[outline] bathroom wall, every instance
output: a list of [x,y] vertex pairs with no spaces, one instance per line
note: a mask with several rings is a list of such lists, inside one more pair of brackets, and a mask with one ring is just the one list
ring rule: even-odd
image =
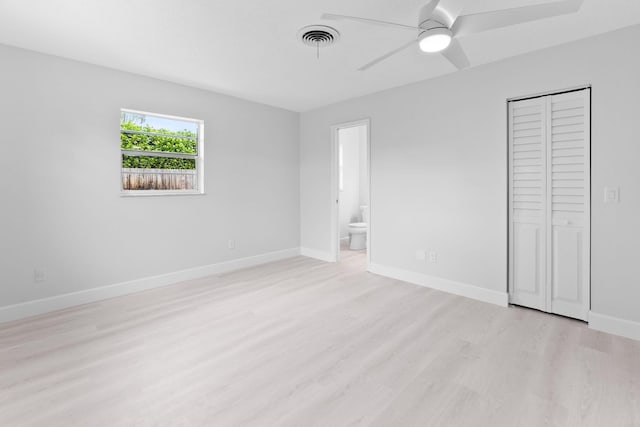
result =
[[360,221],[360,168],[361,164],[360,155],[360,127],[354,127],[339,130],[339,141],[342,147],[343,161],[343,189],[339,192],[340,237],[344,239],[349,236],[347,224]]

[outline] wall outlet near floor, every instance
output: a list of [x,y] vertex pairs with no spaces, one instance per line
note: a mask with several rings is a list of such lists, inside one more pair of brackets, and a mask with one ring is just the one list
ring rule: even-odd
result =
[[437,263],[438,256],[436,251],[430,251],[429,254],[429,262],[432,263]]
[[33,272],[33,278],[34,282],[38,283],[39,282],[44,282],[46,279],[46,273],[44,269],[45,268],[35,268]]
[[236,241],[234,240],[228,240],[227,246],[229,250],[232,250],[236,248]]
[[415,254],[415,256],[416,260],[421,261],[425,261],[426,259],[426,251],[422,250],[417,250]]

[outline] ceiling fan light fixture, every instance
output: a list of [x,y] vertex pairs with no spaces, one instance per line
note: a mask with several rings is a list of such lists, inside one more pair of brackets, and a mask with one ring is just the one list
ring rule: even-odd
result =
[[419,46],[422,51],[428,53],[433,53],[445,50],[450,44],[452,40],[452,32],[448,28],[442,27],[430,29],[421,34],[419,38]]

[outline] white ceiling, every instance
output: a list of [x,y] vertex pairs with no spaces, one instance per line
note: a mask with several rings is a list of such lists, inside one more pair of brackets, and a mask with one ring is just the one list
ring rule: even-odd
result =
[[[407,50],[364,72],[357,71],[358,67],[408,41],[417,34],[403,29],[386,28],[345,21],[321,21],[320,16],[325,12],[366,17],[416,25],[418,10],[427,0],[326,0],[314,2],[303,0],[0,0],[0,43],[24,48],[198,87],[296,111],[304,111],[346,99],[454,72],[455,68],[440,56],[420,53],[417,47]],[[579,13],[459,38],[473,66],[640,23],[640,0],[586,0]],[[548,2],[551,0],[442,0],[440,6],[453,15],[472,13]],[[297,29],[310,24],[326,24],[337,28],[342,36],[338,44],[321,50],[319,61],[314,50],[297,40]]]

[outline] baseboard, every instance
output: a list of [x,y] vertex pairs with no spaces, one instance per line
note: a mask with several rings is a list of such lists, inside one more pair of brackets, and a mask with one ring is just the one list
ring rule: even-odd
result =
[[10,321],[54,311],[78,305],[94,302],[177,283],[184,281],[259,265],[300,255],[300,248],[293,248],[285,250],[277,251],[184,270],[105,286],[12,305],[0,307],[0,322]]
[[595,330],[621,336],[632,339],[640,340],[640,323],[593,312],[589,312],[589,328]]
[[320,251],[312,249],[306,248],[300,248],[300,255],[320,260],[327,262],[336,262],[335,256],[329,252]]
[[442,278],[381,265],[373,263],[369,265],[368,271],[379,275],[438,290],[465,297],[506,307],[508,306],[508,293],[491,290],[473,285],[458,282]]

